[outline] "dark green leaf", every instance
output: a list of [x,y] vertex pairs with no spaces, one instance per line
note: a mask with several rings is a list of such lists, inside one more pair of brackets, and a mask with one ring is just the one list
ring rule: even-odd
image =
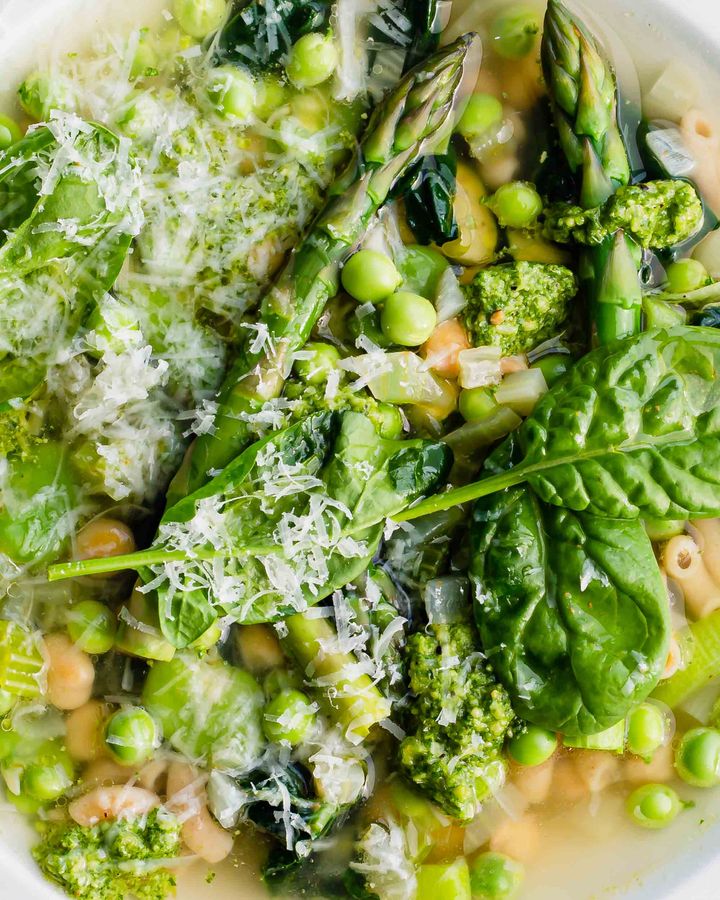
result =
[[711,328],[679,326],[669,329],[651,331],[596,349],[581,360],[567,375],[556,383],[516,433],[518,456],[515,468],[432,499],[395,518],[405,520],[475,499],[523,482],[531,485],[541,499],[556,506],[616,518],[688,519],[720,516],[720,332]]
[[418,242],[426,245],[434,242],[440,244],[457,239],[458,229],[453,206],[456,190],[456,159],[454,151],[450,149],[447,154],[424,157],[411,171],[398,188],[397,194],[404,198],[407,220]]
[[279,66],[292,45],[302,36],[311,32],[323,31],[328,26],[332,4],[323,0],[276,0],[271,4],[258,0],[254,0],[228,21],[220,33],[216,53],[217,61],[234,63],[262,70],[272,66]]
[[720,306],[713,305],[709,305],[692,316],[691,321],[692,325],[716,328],[720,328]]
[[650,542],[640,521],[617,521],[570,512],[544,504],[526,487],[516,487],[478,502],[474,513],[472,537],[473,550],[471,572],[475,587],[476,618],[490,663],[509,692],[516,713],[531,722],[569,735],[590,734],[604,730],[623,718],[631,707],[646,697],[658,681],[666,661],[669,644],[669,603]]

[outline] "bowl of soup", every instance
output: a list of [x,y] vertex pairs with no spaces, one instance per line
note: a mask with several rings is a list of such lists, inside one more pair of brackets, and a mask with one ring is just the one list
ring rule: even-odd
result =
[[0,575],[0,852],[8,897],[283,897],[468,900],[713,896],[720,759],[720,490],[717,485],[720,342],[720,121],[717,117],[719,14],[707,4],[492,2],[133,0],[119,9],[85,0],[45,0],[31,9],[9,0],[0,19],[5,78],[0,95]]

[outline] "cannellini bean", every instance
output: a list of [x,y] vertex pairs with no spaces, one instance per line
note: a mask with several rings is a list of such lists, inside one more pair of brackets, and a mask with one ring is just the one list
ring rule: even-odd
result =
[[243,666],[253,674],[260,674],[284,664],[285,658],[275,631],[271,626],[260,624],[238,626],[235,632],[237,644],[242,658]]
[[163,759],[154,759],[144,764],[137,774],[137,783],[142,787],[157,793],[161,793],[165,791],[166,787],[166,778],[169,766],[168,761]]
[[122,521],[107,517],[102,517],[92,521],[83,527],[77,535],[75,551],[75,558],[80,560],[121,555],[134,552],[136,545],[132,530]]
[[452,318],[439,324],[419,351],[433,371],[445,378],[457,378],[459,374],[459,353],[470,348],[470,344],[465,330],[457,318]]
[[46,636],[44,640],[45,653],[48,661],[47,678],[47,697],[50,703],[60,709],[67,710],[78,709],[90,700],[95,675],[93,663],[89,655],[78,648],[65,633],[57,633]]
[[580,778],[586,785],[588,790],[592,793],[598,792],[621,780],[622,776],[620,762],[616,755],[608,751],[592,750],[579,750],[573,754],[572,759],[576,770]]
[[183,763],[172,763],[169,768],[167,782],[167,807],[181,819],[183,841],[190,850],[205,861],[212,864],[218,863],[229,855],[233,846],[233,836],[219,825],[211,816],[207,808],[207,797],[202,777],[194,767]]
[[629,782],[641,784],[646,783],[666,782],[674,776],[674,754],[671,744],[667,744],[656,750],[650,762],[646,762],[641,758],[633,756],[626,756],[622,762],[622,777]]
[[88,827],[104,821],[128,817],[136,817],[144,815],[160,805],[160,800],[156,794],[143,788],[126,785],[116,785],[108,787],[96,787],[70,803],[68,809],[71,818],[81,826]]
[[535,766],[515,766],[511,776],[512,782],[531,804],[541,803],[549,797],[551,789],[557,757],[553,755],[542,764]]
[[92,700],[70,712],[65,721],[66,730],[65,743],[67,751],[74,760],[80,762],[89,762],[101,756],[104,750],[101,733],[101,727],[109,712],[109,706],[101,701]]
[[524,864],[531,862],[537,856],[540,846],[540,829],[536,818],[531,814],[526,814],[517,819],[508,818],[497,828],[490,840],[490,851],[502,853]]
[[588,783],[581,777],[572,757],[567,755],[558,759],[555,767],[552,786],[552,796],[554,800],[570,804],[576,803],[588,795]]
[[124,785],[134,777],[134,772],[132,768],[123,766],[109,758],[101,758],[91,762],[84,770],[81,779],[83,783],[98,786]]
[[666,573],[678,583],[684,593],[686,606],[695,618],[702,618],[720,607],[720,587],[712,578],[705,565],[703,557],[695,541],[687,533],[672,538],[665,546],[663,554],[663,563]]

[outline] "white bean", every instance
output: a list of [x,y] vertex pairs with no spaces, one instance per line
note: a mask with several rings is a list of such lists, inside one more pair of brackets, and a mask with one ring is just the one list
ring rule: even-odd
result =
[[182,838],[187,847],[200,858],[211,864],[219,863],[229,855],[233,846],[233,836],[219,825],[211,816],[207,808],[207,798],[203,778],[194,767],[183,763],[172,763],[168,771],[167,788],[167,807],[179,817],[182,823]]
[[108,787],[96,787],[70,803],[68,809],[71,818],[81,826],[89,827],[99,822],[121,818],[133,818],[145,815],[161,804],[156,794],[143,788],[126,785],[115,785]]
[[517,819],[509,818],[502,823],[492,836],[490,842],[490,851],[502,853],[524,864],[530,862],[536,857],[540,847],[540,834],[538,820],[532,814],[526,814]]
[[541,803],[548,798],[552,786],[555,766],[557,757],[553,755],[542,764],[534,766],[518,766],[513,769],[512,782],[531,804]]
[[44,644],[48,664],[47,677],[47,697],[50,703],[60,709],[67,710],[75,710],[87,703],[91,696],[95,673],[91,657],[81,650],[63,633],[55,633],[45,637]]
[[66,748],[71,757],[78,762],[88,762],[96,759],[103,754],[103,744],[101,736],[101,727],[109,712],[109,705],[97,700],[91,700],[85,704],[71,711],[65,721],[66,730],[65,741]]

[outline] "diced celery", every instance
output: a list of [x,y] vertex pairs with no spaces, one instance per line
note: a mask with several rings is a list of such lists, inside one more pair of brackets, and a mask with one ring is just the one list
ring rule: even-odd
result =
[[526,416],[530,414],[539,400],[549,390],[541,369],[527,369],[508,374],[504,377],[495,394],[496,401],[502,405],[507,406],[520,416]]
[[567,736],[563,736],[563,743],[565,747],[581,749],[610,751],[622,753],[624,749],[626,725],[625,718],[604,731],[591,735],[584,735],[572,738]]
[[720,677],[720,609],[689,625],[685,632],[679,635],[680,644],[685,648],[685,654],[688,661],[685,667],[677,671],[655,689],[652,696],[673,708],[714,679]]
[[0,620],[0,688],[12,695],[31,698],[39,696],[43,690],[43,679],[44,659],[42,654],[38,634],[25,629],[16,623],[8,620]]

